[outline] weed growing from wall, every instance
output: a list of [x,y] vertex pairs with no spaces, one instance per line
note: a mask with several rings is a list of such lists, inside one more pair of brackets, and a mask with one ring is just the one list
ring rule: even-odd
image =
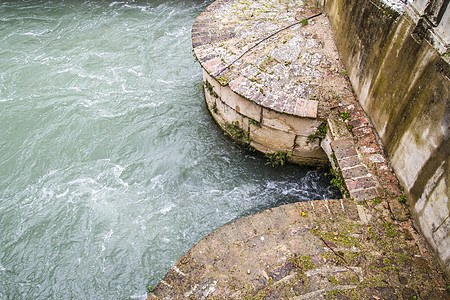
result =
[[260,128],[262,127],[260,122],[257,121],[251,118],[249,120],[249,124],[252,124]]
[[331,175],[332,177],[332,179],[330,181],[331,185],[332,185],[339,189],[343,195],[347,198],[351,197],[350,196],[348,191],[347,190],[345,182],[340,171],[337,171],[331,168],[328,174],[327,172],[326,175]]
[[194,58],[194,63],[197,63],[199,61],[194,51],[192,54]]
[[212,107],[212,111],[216,114],[218,114],[218,110],[217,105],[215,102]]
[[239,121],[234,121],[230,123],[226,122],[224,127],[225,127],[226,132],[225,134],[229,135],[235,142],[244,146],[248,146],[248,145],[251,141],[250,135],[249,133],[244,131],[239,125]]
[[266,164],[270,164],[273,167],[283,166],[288,158],[292,156],[292,154],[291,152],[287,152],[277,151],[278,152],[264,154],[267,159],[268,160]]
[[330,168],[330,169],[329,173],[325,173],[325,175],[329,175],[332,176],[330,183],[341,191],[341,194],[345,196],[347,198],[351,198],[341,171],[339,168],[339,165],[336,157],[333,152],[331,155],[332,160],[337,169]]
[[407,205],[408,204],[407,202],[407,198],[403,193],[403,195],[399,197],[398,201],[403,204]]
[[349,118],[349,112],[347,111],[342,112],[340,114],[340,118],[344,121],[348,120]]
[[308,136],[307,139],[308,142],[315,142],[317,138],[322,139],[326,136],[327,130],[327,120],[323,120],[322,122],[317,129],[315,133]]
[[214,98],[218,98],[218,95],[214,90],[213,86],[207,81],[204,82],[205,86],[205,87],[212,97],[213,96]]

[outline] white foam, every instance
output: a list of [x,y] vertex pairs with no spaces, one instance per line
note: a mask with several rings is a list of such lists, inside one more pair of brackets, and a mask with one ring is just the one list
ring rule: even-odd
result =
[[125,168],[119,165],[115,165],[114,168],[113,172],[116,179],[119,183],[121,185],[125,187],[128,187],[128,183],[124,182],[120,177],[122,173],[125,169]]
[[147,299],[147,295],[145,294],[141,295],[132,295],[131,294],[130,299]]
[[402,13],[405,11],[406,3],[400,0],[382,0],[384,3],[396,11],[400,13]]
[[123,4],[126,2],[121,2],[115,1],[111,3],[110,2],[109,7],[115,6],[117,4]]
[[176,205],[172,203],[169,204],[169,205],[161,209],[159,212],[165,215],[167,213],[172,210],[172,207],[173,209]]
[[68,193],[69,189],[66,189],[63,193],[59,194],[58,194],[54,197],[59,198],[66,196]]
[[183,27],[179,28],[179,29],[172,32],[166,32],[165,35],[169,36],[180,37],[184,35],[188,32],[185,27]]

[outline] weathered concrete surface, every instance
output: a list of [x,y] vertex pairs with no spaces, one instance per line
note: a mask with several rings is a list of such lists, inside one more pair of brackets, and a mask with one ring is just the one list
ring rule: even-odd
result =
[[371,120],[383,143],[398,177],[405,188],[413,212],[424,235],[440,257],[445,268],[450,274],[450,204],[448,200],[450,192],[450,166],[449,162],[450,146],[450,59],[449,55],[450,19],[450,12],[447,1],[432,1],[414,0],[402,15],[385,7],[381,1],[343,0],[326,0],[326,7],[335,35],[337,45],[358,99]]
[[150,294],[149,299],[355,299],[450,299],[445,289],[447,284],[441,273],[433,264],[433,257],[409,222],[395,222],[382,202],[369,200],[362,206],[350,200],[323,200],[285,205],[235,221],[221,228],[204,238],[177,262]]

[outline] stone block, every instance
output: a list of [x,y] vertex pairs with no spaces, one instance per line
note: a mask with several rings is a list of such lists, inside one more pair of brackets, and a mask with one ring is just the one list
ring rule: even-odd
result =
[[321,120],[298,117],[296,116],[280,113],[269,109],[263,108],[263,116],[262,120],[263,124],[269,127],[283,131],[293,133],[297,135],[307,136],[316,133],[317,127],[321,124]]
[[[438,231],[437,230],[443,226],[445,227],[445,222],[450,214],[448,202],[448,192],[449,188],[446,183],[449,176],[443,175],[439,181],[428,197],[424,204],[418,202],[415,207],[418,214],[419,214],[419,219],[424,235],[432,242],[433,246],[442,241],[437,240],[438,235],[433,234]],[[450,258],[450,250],[449,248],[447,255]],[[421,204],[421,210],[417,210],[420,206],[417,204]],[[446,238],[449,239],[448,235]]]
[[285,213],[289,224],[291,225],[296,223],[300,223],[304,220],[303,219],[296,204],[290,204],[282,207]]
[[217,68],[221,63],[222,62],[220,58],[214,58],[204,63],[203,66],[205,70],[209,71],[209,73],[215,72]]
[[352,126],[353,126],[354,129],[357,129],[364,126],[368,126],[369,122],[368,122],[367,118],[364,117],[356,119],[352,120],[351,120],[347,123]]
[[359,148],[359,152],[360,152],[367,155],[368,154],[380,153],[380,149],[377,143],[374,142],[373,144],[370,144],[366,146],[362,146]]
[[450,220],[448,217],[436,230],[432,235],[432,238],[436,246],[437,251],[443,262],[445,263],[447,272],[450,270],[450,240],[449,236],[450,226]]
[[330,135],[334,140],[346,138],[351,138],[351,134],[348,129],[346,123],[342,121],[340,117],[338,116],[336,112],[334,112],[328,120],[328,124],[329,132]]
[[286,222],[287,215],[286,215],[285,211],[285,207],[286,207],[293,204],[287,204],[282,206],[269,209],[272,226],[272,229],[276,231],[282,231],[289,227],[289,222]]
[[338,166],[334,166],[334,162],[331,157],[331,156],[333,153],[333,151],[331,147],[331,138],[329,134],[326,134],[325,138],[322,139],[320,143],[320,145],[324,151],[327,155],[330,161],[331,164],[332,162],[333,167],[337,167]]
[[350,219],[354,221],[358,221],[359,220],[359,216],[357,208],[354,201],[349,199],[340,199],[341,203],[344,208],[346,218]]
[[317,117],[318,105],[318,101],[314,100],[310,100],[299,98],[297,101],[294,112],[294,114],[303,117],[315,118]]
[[340,168],[342,169],[355,167],[359,165],[360,165],[360,161],[358,157],[359,156],[350,156],[352,157],[347,157],[337,158],[339,165]]
[[263,212],[253,215],[250,222],[246,226],[250,227],[251,225],[255,231],[257,235],[267,235],[270,231],[272,226],[271,225],[270,216],[269,218],[270,213],[267,211],[263,211]]
[[238,77],[230,82],[229,85],[229,86],[233,91],[238,87],[240,83],[244,81],[245,77],[241,76]]
[[373,131],[370,127],[366,126],[362,126],[364,127],[354,128],[352,131],[355,136],[360,137],[358,136],[369,135],[373,135]]
[[[283,151],[287,152],[291,151],[294,147],[295,135],[290,133],[283,132],[263,125],[262,127],[258,127],[254,126],[249,136],[252,138],[252,145],[255,143],[261,145],[271,150],[270,152]],[[257,146],[254,147],[259,150]]]
[[347,187],[350,191],[355,190],[371,188],[373,188],[377,186],[377,182],[371,177],[369,176],[365,176],[367,177],[362,177],[354,179],[348,180],[346,182]]
[[313,143],[307,141],[307,137],[301,136],[297,136],[295,140],[295,144],[294,148],[292,152],[294,157],[303,158],[307,161],[309,159],[322,162],[321,165],[328,163],[328,158],[326,154],[317,141]]
[[[230,123],[236,121],[238,121],[240,125],[241,126],[245,123],[244,122],[243,116],[238,113],[221,100],[217,100],[216,102],[217,106],[217,110],[220,117],[223,121],[223,123],[227,122]],[[246,130],[247,130],[247,127],[243,128],[243,127],[240,127]]]
[[373,199],[377,197],[379,197],[379,195],[376,188],[369,188],[367,189],[350,191],[350,195],[356,202],[360,202],[360,201]]
[[220,93],[221,97],[228,105],[241,114],[249,118],[251,118],[258,122],[261,122],[261,107],[255,103],[244,98],[231,90],[230,86],[221,86]]
[[362,110],[354,110],[350,112],[349,117],[350,121],[352,119],[356,119],[364,117],[364,114]]
[[369,156],[369,161],[372,163],[381,163],[385,162],[385,159],[383,155],[379,154],[373,154]]
[[365,146],[373,144],[375,141],[375,137],[372,135],[364,135],[366,136],[361,136],[357,137],[359,147],[360,146]]
[[219,126],[223,128],[224,125],[226,121],[223,116],[223,112],[219,109],[221,103],[222,105],[224,104],[220,101],[219,100],[217,106],[217,111],[215,112],[211,109],[213,108],[208,107],[209,110],[210,108],[210,113],[213,118]]
[[250,145],[256,149],[258,151],[262,153],[268,153],[277,152],[274,149],[266,147],[266,146],[255,142],[253,139],[250,143]]
[[334,152],[337,158],[338,157],[348,157],[357,155],[356,149],[353,147],[349,148],[340,149]]
[[329,165],[329,161],[326,159],[319,158],[315,157],[310,157],[304,156],[292,155],[288,160],[289,162],[300,165],[304,166],[317,167],[325,168]]
[[342,169],[341,168],[343,177],[346,179],[356,178],[368,175],[368,171],[366,166],[364,165],[359,165],[351,168]]
[[331,142],[331,146],[337,158],[344,157],[348,157],[357,155],[357,153],[352,139],[350,138],[343,138]]
[[328,199],[330,200],[326,200],[327,202],[328,207],[334,216],[338,216],[342,218],[345,217],[345,209],[343,205],[340,200],[332,199]]

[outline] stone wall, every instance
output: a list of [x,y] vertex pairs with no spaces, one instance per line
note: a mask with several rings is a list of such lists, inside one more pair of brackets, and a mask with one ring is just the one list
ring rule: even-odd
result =
[[[314,134],[322,120],[310,118],[303,118],[287,114],[280,113],[269,109],[248,100],[234,92],[229,85],[222,86],[211,76],[205,71],[203,71],[205,97],[208,108],[216,122],[235,139],[236,132],[229,131],[243,130],[245,136],[242,142],[247,143],[262,153],[291,152],[292,154],[288,161],[304,165],[317,166],[324,166],[328,165],[328,159],[318,142],[307,142],[308,135]],[[229,125],[235,122],[236,125]]]
[[450,144],[448,139],[450,122],[449,83],[450,72],[448,52],[450,24],[448,1],[432,1],[418,0],[405,7],[405,13],[400,12],[380,1],[350,0],[325,0],[325,7],[331,21],[339,51],[358,99],[374,125],[384,145],[393,167],[404,187],[417,221],[421,230],[444,264],[447,272],[450,272],[449,203],[449,160]]

